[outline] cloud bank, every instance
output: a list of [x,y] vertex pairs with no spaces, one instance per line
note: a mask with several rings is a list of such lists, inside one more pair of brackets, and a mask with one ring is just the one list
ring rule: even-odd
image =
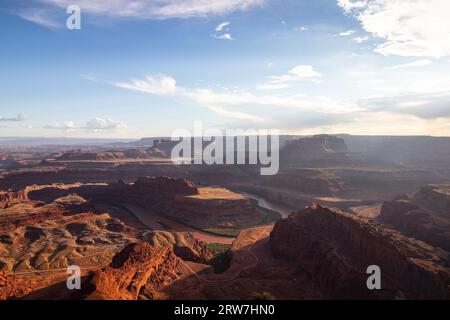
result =
[[48,125],[44,126],[45,129],[60,130],[64,131],[85,130],[96,132],[109,131],[114,131],[123,130],[127,129],[127,125],[123,122],[117,121],[110,119],[104,119],[97,117],[87,122],[85,126],[77,126],[72,120],[60,123],[57,123],[52,125]]
[[423,57],[437,57],[450,56],[450,1],[444,0],[337,0],[337,4],[343,9],[345,13],[359,21],[363,29],[374,36],[385,40],[374,50],[384,55],[389,55]]

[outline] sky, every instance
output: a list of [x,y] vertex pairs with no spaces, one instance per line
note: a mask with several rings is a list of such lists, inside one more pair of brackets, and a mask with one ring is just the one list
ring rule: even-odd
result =
[[[282,134],[296,134],[421,135],[450,136],[450,0],[117,0],[0,0],[0,137],[47,137],[136,138],[155,136],[169,136],[177,129],[193,130],[194,123],[200,121],[205,128],[234,129],[279,129]],[[78,4],[81,14],[81,29],[67,29],[67,7]]]

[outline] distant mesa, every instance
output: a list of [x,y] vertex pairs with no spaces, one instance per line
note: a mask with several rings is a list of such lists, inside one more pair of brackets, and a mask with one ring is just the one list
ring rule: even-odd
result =
[[316,135],[311,137],[306,137],[290,141],[288,141],[280,151],[280,160],[282,168],[299,168],[304,167],[333,166],[348,165],[356,162],[356,160],[352,158],[344,139],[333,136],[325,135]]
[[340,153],[346,153],[349,151],[345,143],[344,139],[339,138],[334,136],[326,135],[315,135],[311,137],[306,137],[291,141],[286,144],[285,148],[289,149],[290,151],[294,151],[308,153],[317,153],[321,154]]

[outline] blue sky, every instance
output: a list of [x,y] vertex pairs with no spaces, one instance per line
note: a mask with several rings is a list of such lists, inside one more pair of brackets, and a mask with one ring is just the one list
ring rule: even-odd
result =
[[[0,0],[0,136],[47,136],[137,138],[147,136],[169,135],[176,129],[184,128],[191,129],[194,121],[202,121],[206,127],[229,128],[273,128],[289,134],[336,133],[414,135],[450,135],[450,4],[445,0],[418,0],[411,2],[400,0],[216,0],[162,0],[111,1],[93,0],[44,0],[22,1]],[[66,7],[75,3],[81,8],[81,30],[66,29]]]

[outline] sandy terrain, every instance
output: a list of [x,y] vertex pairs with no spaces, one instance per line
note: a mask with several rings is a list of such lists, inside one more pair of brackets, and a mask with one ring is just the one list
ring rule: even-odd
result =
[[236,193],[224,188],[214,187],[200,187],[202,188],[198,188],[198,193],[199,194],[186,196],[186,198],[190,198],[204,200],[244,200],[247,198],[246,197],[240,194]]

